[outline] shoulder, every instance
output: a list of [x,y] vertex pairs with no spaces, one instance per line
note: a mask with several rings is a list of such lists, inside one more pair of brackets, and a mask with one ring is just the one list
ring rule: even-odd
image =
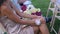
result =
[[2,14],[6,15],[7,14],[11,14],[12,13],[11,9],[7,6],[2,6],[1,9]]
[[1,11],[8,9],[7,6],[3,6],[5,5],[1,6]]
[[8,10],[7,6],[2,5],[1,8],[1,14],[4,15],[7,13],[7,8]]
[[3,6],[5,5],[1,6],[1,11],[8,12],[6,11],[11,11],[11,8],[8,6]]

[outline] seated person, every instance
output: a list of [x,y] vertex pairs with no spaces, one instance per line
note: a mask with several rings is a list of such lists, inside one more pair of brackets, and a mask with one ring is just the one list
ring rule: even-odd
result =
[[[3,17],[2,15],[0,19],[5,27],[9,34],[34,34],[35,31],[35,33],[38,32],[40,30],[39,34],[41,31],[41,34],[49,34],[49,32],[45,22],[45,19],[41,16],[34,15],[30,15],[19,12],[18,8],[17,10],[16,7],[14,7],[15,9],[12,8],[8,2],[10,0],[0,0],[1,4],[0,2],[1,12],[3,15]],[[23,25],[30,25],[29,28],[21,30],[23,28],[21,26]],[[31,18],[31,21],[30,19],[28,20],[24,20],[19,18],[22,17]],[[32,27],[31,28],[31,26],[32,26]],[[33,28],[34,27],[36,28]]]
[[[15,6],[16,6],[17,9],[21,12],[22,12],[28,9],[31,4],[31,7],[35,8],[30,0],[22,0],[24,1],[20,0],[13,0],[15,1],[12,0],[11,3],[12,4],[13,3],[15,5],[13,6],[15,10],[16,10],[14,6]],[[46,23],[49,23],[51,21],[51,17],[46,17],[48,18],[44,18],[46,19]],[[35,12],[37,13],[32,13],[33,15],[36,14],[39,16],[41,16],[41,12]],[[20,5],[19,6],[19,4],[20,4]],[[26,5],[26,6],[25,7],[25,5]]]
[[56,0],[56,5],[59,12],[60,10],[60,0]]

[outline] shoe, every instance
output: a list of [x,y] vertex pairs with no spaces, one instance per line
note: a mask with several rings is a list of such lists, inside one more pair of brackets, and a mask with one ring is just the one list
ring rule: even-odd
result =
[[46,23],[47,23],[51,22],[52,18],[53,17],[45,17]]

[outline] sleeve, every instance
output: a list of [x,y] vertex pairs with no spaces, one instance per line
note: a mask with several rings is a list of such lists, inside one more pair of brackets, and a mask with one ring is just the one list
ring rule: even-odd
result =
[[57,0],[56,3],[57,7],[58,6],[60,5],[60,0]]
[[32,4],[32,2],[27,0],[27,1],[24,2],[24,5],[28,6],[28,5]]
[[28,0],[24,2],[24,5],[26,5],[28,11],[29,8],[35,8],[31,1]]
[[15,5],[18,10],[21,10],[21,8],[17,0],[11,0],[11,2]]

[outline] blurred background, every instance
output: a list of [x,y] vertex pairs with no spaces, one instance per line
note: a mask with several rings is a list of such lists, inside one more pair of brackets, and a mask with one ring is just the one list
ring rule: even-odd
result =
[[[31,0],[33,4],[36,8],[40,8],[43,16],[46,16],[46,15],[48,8],[50,1],[51,0]],[[59,20],[56,18],[54,27],[57,32],[58,32],[60,25],[60,21],[59,23],[60,20]],[[49,11],[49,15],[48,16],[52,16],[52,11]],[[50,31],[50,27],[49,22],[47,25]],[[49,33],[51,34],[56,34],[53,32],[53,31]]]

